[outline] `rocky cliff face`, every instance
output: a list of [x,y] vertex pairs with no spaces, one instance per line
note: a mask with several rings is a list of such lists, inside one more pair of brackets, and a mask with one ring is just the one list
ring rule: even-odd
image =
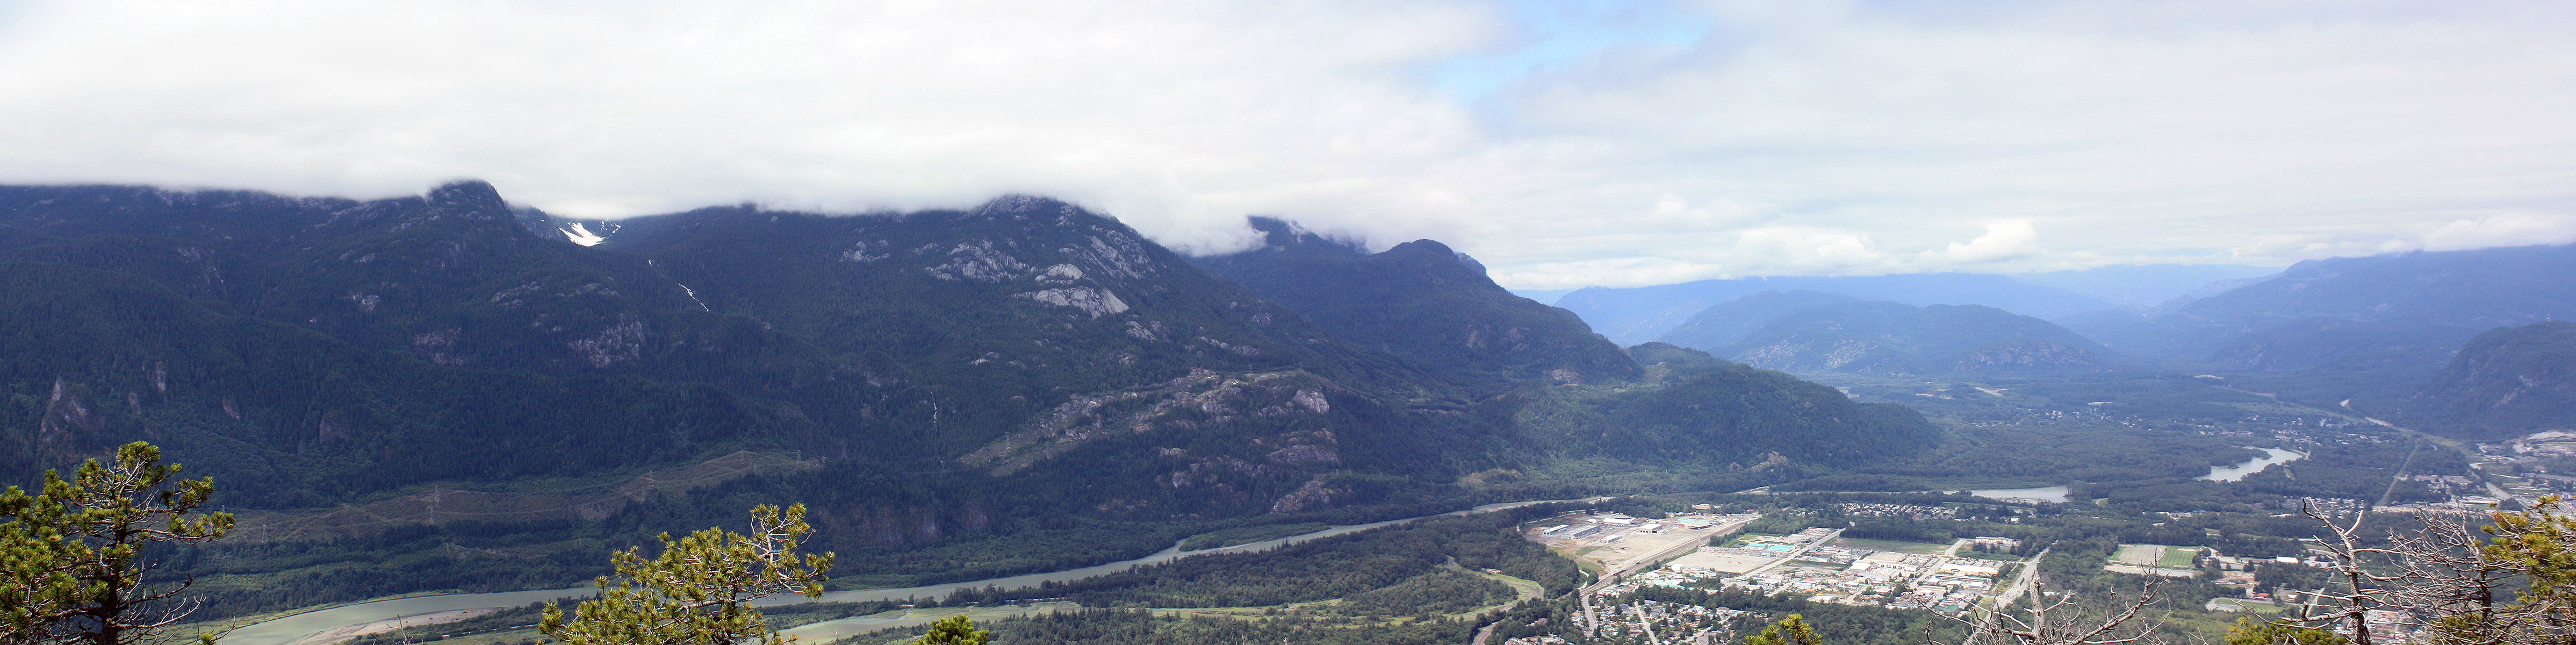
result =
[[1253,226],[1265,234],[1266,245],[1240,253],[1193,259],[1196,264],[1292,309],[1339,338],[1388,351],[1438,371],[1485,379],[1548,379],[1566,382],[1617,382],[1637,378],[1639,366],[1569,312],[1515,296],[1493,283],[1479,263],[1435,241],[1418,239],[1375,254],[1298,229],[1284,221],[1254,217]]

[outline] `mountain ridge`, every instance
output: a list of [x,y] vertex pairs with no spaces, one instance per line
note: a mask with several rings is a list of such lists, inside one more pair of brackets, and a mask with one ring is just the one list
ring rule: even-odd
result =
[[1784,294],[1768,291],[1709,307],[1658,341],[1710,352],[1757,367],[1794,372],[1844,372],[1893,376],[1913,376],[1941,373],[2046,373],[2096,370],[2108,354],[2102,346],[2049,322],[1980,305],[1933,305],[1921,307],[1802,290]]
[[2455,357],[2418,392],[2402,400],[2402,421],[2453,435],[2478,440],[2502,439],[2544,430],[2576,430],[2576,366],[2576,322],[2552,320],[2522,326],[2493,328],[2467,341]]
[[1296,311],[1343,339],[1380,348],[1439,370],[1501,380],[1544,378],[1570,382],[1610,382],[1634,380],[1641,372],[1631,359],[1570,312],[1522,298],[1495,284],[1475,260],[1434,240],[1413,240],[1373,254],[1347,243],[1326,239],[1280,219],[1255,217],[1248,223],[1264,235],[1264,245],[1237,253],[1191,258],[1197,265]]
[[1614,342],[1625,346],[1654,340],[1705,308],[1764,291],[1807,290],[1919,306],[1938,304],[1981,305],[2045,319],[2082,312],[2117,308],[2111,303],[2060,288],[2028,284],[2001,274],[1926,273],[1871,276],[1787,276],[1713,280],[1620,289],[1589,287],[1564,295],[1556,305],[1574,312]]

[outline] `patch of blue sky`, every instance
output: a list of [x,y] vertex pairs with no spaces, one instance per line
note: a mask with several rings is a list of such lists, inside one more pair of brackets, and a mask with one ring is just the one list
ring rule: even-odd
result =
[[1440,91],[1465,104],[1477,104],[1525,80],[1575,66],[1608,50],[1639,46],[1691,48],[1710,32],[1711,18],[1664,0],[1499,0],[1508,11],[1515,33],[1501,42],[1497,48],[1444,61],[1431,69],[1431,80]]

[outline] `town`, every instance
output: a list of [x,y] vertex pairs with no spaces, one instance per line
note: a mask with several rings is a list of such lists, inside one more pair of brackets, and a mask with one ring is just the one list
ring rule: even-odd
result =
[[[1603,575],[1584,594],[1585,633],[1598,637],[1646,636],[1653,642],[1724,643],[1728,622],[1742,611],[1674,604],[1632,597],[1632,592],[1647,586],[1684,587],[1714,581],[1723,587],[1769,594],[1795,593],[1814,601],[1902,609],[1926,609],[1962,616],[1974,607],[2010,603],[2028,590],[2040,553],[2025,557],[2010,555],[2023,547],[2021,540],[1998,537],[1960,538],[1946,545],[1847,538],[1840,529],[1809,528],[1787,535],[1737,534],[1761,515],[1713,513],[1712,505],[1700,504],[1691,513],[1651,519],[1591,511],[1573,512],[1529,525],[1527,537],[1600,568]],[[1850,515],[1919,518],[1954,516],[1954,509],[1943,506],[1892,504],[1845,504],[1840,510]],[[1540,645],[1544,636],[1514,640],[1513,645]]]

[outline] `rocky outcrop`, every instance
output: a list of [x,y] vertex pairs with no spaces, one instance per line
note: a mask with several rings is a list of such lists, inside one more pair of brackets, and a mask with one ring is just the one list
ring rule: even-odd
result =
[[1024,298],[1050,305],[1075,308],[1096,319],[1104,316],[1128,311],[1130,306],[1108,290],[1088,287],[1071,287],[1012,294],[1015,298]]
[[[1090,443],[1117,435],[1204,428],[1255,419],[1328,414],[1331,409],[1326,393],[1340,387],[1303,370],[1224,375],[1210,370],[1194,370],[1189,375],[1173,379],[1154,388],[1093,395],[1075,395],[1032,423],[958,458],[959,463],[988,469],[997,476],[1005,476]],[[1262,440],[1265,444],[1283,446],[1271,453],[1272,461],[1296,465],[1338,461],[1335,436],[1329,432],[1274,436]]]

